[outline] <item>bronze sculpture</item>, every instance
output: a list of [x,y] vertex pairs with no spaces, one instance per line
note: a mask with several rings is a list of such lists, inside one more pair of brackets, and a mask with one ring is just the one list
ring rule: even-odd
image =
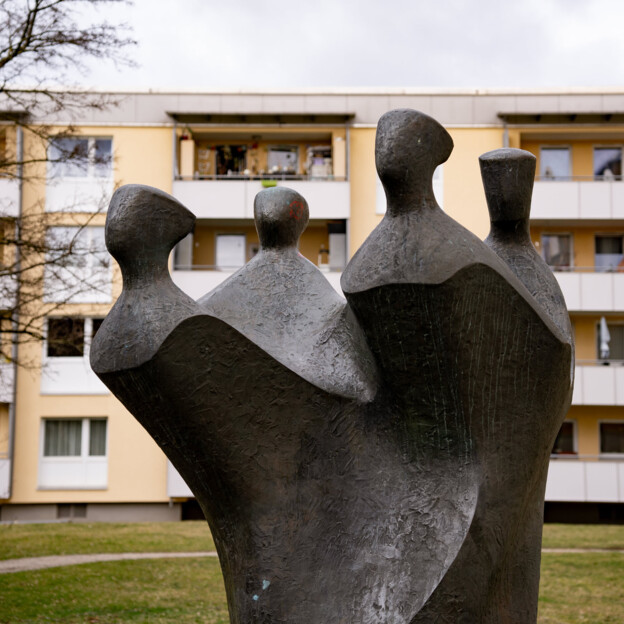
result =
[[529,622],[536,620],[543,494],[550,450],[570,402],[574,346],[559,286],[525,242],[534,158],[520,150],[492,152],[481,160],[493,230],[485,244],[442,212],[435,202],[430,181],[435,167],[449,157],[453,140],[436,121],[414,110],[388,112],[379,122],[376,150],[377,168],[388,198],[388,213],[349,263],[341,279],[346,301],[336,295],[317,269],[297,254],[296,243],[309,217],[304,197],[282,187],[264,190],[255,199],[255,217],[262,247],[259,255],[197,303],[175,288],[166,269],[170,249],[192,228],[193,216],[174,199],[150,187],[124,186],[113,196],[106,226],[107,246],[122,268],[125,290],[94,339],[91,352],[92,368],[153,436],[191,487],[209,522],[218,549],[232,623],[316,623]]

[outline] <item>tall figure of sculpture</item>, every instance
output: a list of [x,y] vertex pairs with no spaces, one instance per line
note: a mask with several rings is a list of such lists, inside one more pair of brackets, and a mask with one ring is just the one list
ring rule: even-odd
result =
[[[550,449],[570,401],[572,341],[560,292],[522,237],[505,235],[512,220],[525,233],[531,178],[505,175],[506,167],[525,167],[525,160],[507,152],[485,157],[484,180],[494,226],[486,245],[442,212],[432,193],[432,172],[452,153],[451,137],[435,120],[409,109],[382,116],[377,134],[376,163],[388,200],[388,213],[350,262],[341,279],[347,302],[334,292],[320,272],[297,252],[297,242],[308,220],[307,203],[297,192],[281,187],[262,191],[254,201],[261,251],[243,268],[196,303],[174,286],[165,270],[169,251],[192,227],[192,216],[175,200],[149,187],[121,187],[111,202],[106,229],[107,245],[122,267],[125,290],[95,337],[91,352],[93,369],[154,437],[191,487],[209,522],[221,560],[232,624],[305,624],[459,622],[524,623],[536,621],[543,493]],[[530,274],[532,266],[542,271],[537,282]]]

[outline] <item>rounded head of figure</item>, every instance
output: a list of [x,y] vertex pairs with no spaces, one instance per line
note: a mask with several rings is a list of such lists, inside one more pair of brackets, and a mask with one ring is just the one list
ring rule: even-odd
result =
[[419,191],[426,192],[431,188],[432,177],[436,167],[445,162],[453,150],[453,141],[445,128],[434,119],[423,113],[410,109],[396,109],[385,114],[379,119],[376,136],[375,155],[377,172],[387,192],[402,195]]
[[478,158],[491,222],[514,222],[528,219],[530,214],[531,199],[536,166],[536,157],[526,150],[507,148],[502,148],[485,153]]
[[114,193],[109,206],[105,229],[105,239],[108,250],[120,263],[139,259],[143,260],[146,255],[156,258],[167,257],[174,245],[192,231],[195,223],[195,216],[173,197],[155,188],[142,185],[126,185],[121,187]]
[[299,239],[309,222],[309,211],[307,202],[300,194],[293,190],[285,187],[275,187],[263,190],[256,195],[254,203],[254,216],[256,228],[259,236],[260,244],[263,249],[275,249],[289,247],[296,247]]

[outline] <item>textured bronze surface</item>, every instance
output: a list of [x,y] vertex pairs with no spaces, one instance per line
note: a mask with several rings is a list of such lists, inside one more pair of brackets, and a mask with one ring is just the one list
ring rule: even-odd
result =
[[377,623],[528,623],[536,621],[543,499],[550,450],[570,402],[574,346],[561,291],[530,243],[527,224],[535,160],[518,150],[497,150],[480,158],[493,229],[485,244],[445,214],[436,204],[431,182],[434,170],[452,153],[452,138],[435,120],[413,110],[397,110],[382,116],[377,133],[376,163],[389,202],[386,215],[352,259],[341,278],[346,301],[336,294],[317,268],[297,253],[297,242],[308,221],[308,204],[296,191],[276,186],[257,195],[254,213],[262,247],[256,258],[196,303],[176,288],[167,271],[168,252],[193,226],[193,216],[175,200],[150,187],[124,186],[113,197],[107,221],[107,245],[123,269],[124,291],[92,342],[91,361],[97,374],[152,435],[188,483],[208,519],[220,555],[232,623],[310,624]]

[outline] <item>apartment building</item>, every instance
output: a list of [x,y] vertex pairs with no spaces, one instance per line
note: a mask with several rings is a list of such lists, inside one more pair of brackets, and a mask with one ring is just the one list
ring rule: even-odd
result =
[[[102,519],[177,519],[193,512],[192,494],[152,440],[91,372],[88,364],[89,342],[121,289],[119,271],[102,246],[105,207],[113,189],[124,183],[149,184],[172,194],[197,215],[196,230],[178,245],[171,258],[172,279],[194,298],[203,296],[257,253],[258,241],[253,224],[253,200],[258,190],[282,184],[302,192],[310,206],[310,223],[301,240],[300,252],[320,268],[338,292],[341,270],[383,216],[386,201],[373,162],[377,118],[392,108],[416,108],[438,119],[450,132],[456,145],[450,159],[435,172],[434,190],[442,209],[483,239],[490,227],[477,156],[503,146],[518,147],[536,154],[537,168],[532,211],[532,235],[535,246],[552,267],[566,297],[577,341],[576,386],[571,409],[553,449],[547,489],[547,518],[562,520],[619,521],[624,513],[624,229],[624,184],[621,167],[624,138],[624,91],[533,92],[389,90],[340,90],[258,93],[119,93],[118,105],[106,111],[85,110],[84,119],[72,120],[72,134],[51,142],[47,152],[81,150],[86,156],[80,164],[33,161],[23,182],[0,179],[0,191],[8,207],[2,214],[5,228],[19,214],[36,214],[47,224],[49,241],[76,239],[88,252],[43,275],[41,327],[47,340],[23,346],[19,356],[36,364],[30,369],[9,370],[0,383],[0,520],[73,518]],[[6,121],[5,141],[16,149],[45,150],[33,136]],[[65,133],[69,120],[59,116],[39,120]]]

